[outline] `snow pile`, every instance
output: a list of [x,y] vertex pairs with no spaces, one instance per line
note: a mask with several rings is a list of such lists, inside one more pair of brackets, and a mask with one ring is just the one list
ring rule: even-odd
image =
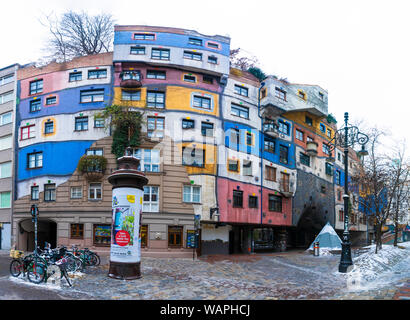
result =
[[404,272],[410,274],[409,261],[410,263],[410,242],[402,243],[397,248],[392,245],[383,245],[382,250],[379,250],[377,254],[375,252],[376,246],[373,245],[366,247],[369,251],[353,259],[353,268],[351,272],[346,275],[349,289],[354,290],[362,290],[381,285],[385,285],[394,281],[394,278],[398,278],[397,274],[401,274],[401,278]]

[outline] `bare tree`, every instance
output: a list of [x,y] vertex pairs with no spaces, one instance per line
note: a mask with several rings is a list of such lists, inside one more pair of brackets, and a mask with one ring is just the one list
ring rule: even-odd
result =
[[64,13],[58,18],[51,15],[45,15],[44,20],[39,22],[50,30],[50,39],[48,43],[47,49],[50,58],[59,62],[70,60],[75,57],[96,54],[104,52],[108,52],[112,49],[112,45],[114,32],[114,21],[111,14],[103,13],[98,15],[92,16],[83,11],[79,13],[69,11]]

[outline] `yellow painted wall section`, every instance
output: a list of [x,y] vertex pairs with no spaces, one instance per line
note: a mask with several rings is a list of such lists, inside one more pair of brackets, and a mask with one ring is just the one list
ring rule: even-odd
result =
[[[329,140],[334,137],[334,132],[333,128],[332,128],[326,124],[326,118],[324,117],[318,117],[307,112],[290,112],[292,113],[288,113],[284,114],[284,117],[295,122],[296,123],[301,125],[306,128],[307,128],[314,132],[318,135],[328,140]],[[326,128],[326,133],[328,128],[331,130],[331,138],[330,138],[324,133],[320,131],[320,123],[324,124]],[[312,120],[312,126],[307,125],[305,121],[306,116],[310,117]]]
[[[56,135],[57,131],[57,122],[55,118],[53,117],[47,117],[42,121],[40,130],[41,132],[41,136],[44,137],[50,137]],[[54,132],[45,134],[45,123],[49,121],[52,122],[53,122],[53,131]]]
[[[166,93],[166,109],[171,110],[184,110],[204,114],[218,116],[219,114],[219,98],[218,94],[212,93],[208,91],[188,88],[176,86],[168,86]],[[196,93],[199,95],[204,95],[207,97],[212,97],[212,101],[213,109],[208,111],[206,109],[196,108],[191,107],[192,99],[192,94]]]
[[114,95],[113,104],[118,105],[125,105],[131,107],[135,107],[142,108],[146,106],[146,87],[144,87],[137,89],[127,89],[127,91],[141,91],[141,100],[137,101],[125,101],[121,100],[122,94],[121,87],[114,87]]
[[182,156],[182,147],[193,147],[203,149],[205,150],[205,162],[204,167],[186,166],[185,167],[187,171],[188,175],[197,174],[209,174],[216,175],[217,158],[216,157],[216,147],[213,145],[197,143],[198,142],[186,142],[177,144],[180,153]]

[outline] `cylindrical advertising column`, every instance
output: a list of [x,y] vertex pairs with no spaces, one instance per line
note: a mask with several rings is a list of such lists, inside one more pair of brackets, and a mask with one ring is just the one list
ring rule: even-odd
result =
[[140,226],[142,207],[143,191],[143,186],[147,184],[147,179],[143,173],[137,170],[139,160],[131,156],[125,156],[118,159],[118,169],[108,177],[108,181],[113,185],[112,196],[112,223],[111,240],[109,278],[128,280],[137,279],[141,277],[140,266],[141,249]]

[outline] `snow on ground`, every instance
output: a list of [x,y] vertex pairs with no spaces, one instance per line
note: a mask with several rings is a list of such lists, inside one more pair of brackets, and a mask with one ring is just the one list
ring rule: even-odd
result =
[[377,254],[375,252],[376,246],[372,245],[364,248],[369,249],[369,252],[364,253],[353,259],[353,267],[352,271],[346,274],[343,274],[346,278],[349,290],[356,291],[367,290],[383,286],[386,286],[406,277],[410,277],[410,242],[400,243],[398,247],[394,247],[393,245],[383,245],[381,250],[379,250]]

